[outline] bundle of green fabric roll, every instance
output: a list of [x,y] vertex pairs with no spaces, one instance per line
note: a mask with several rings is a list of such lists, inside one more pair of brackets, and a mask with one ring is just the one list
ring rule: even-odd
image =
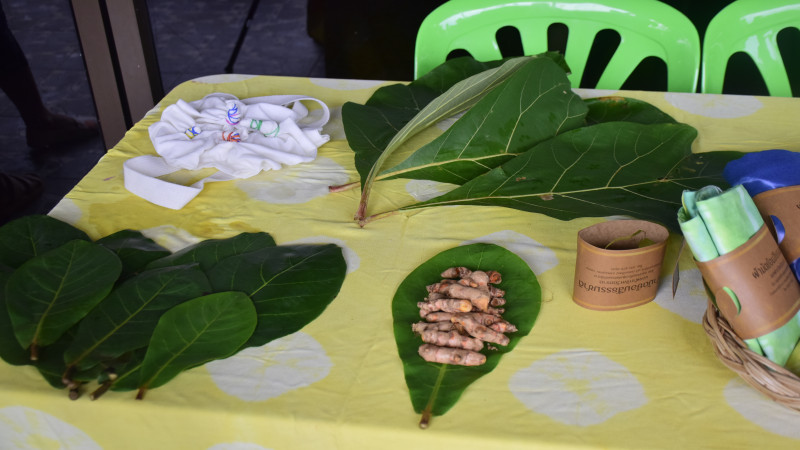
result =
[[[683,205],[678,212],[678,220],[683,234],[697,261],[704,262],[729,253],[749,240],[764,224],[763,220],[751,197],[741,184],[724,191],[716,186],[707,186],[697,191],[685,191],[682,197]],[[800,312],[781,327],[758,338],[744,340],[749,348],[782,366],[786,364],[800,337]]]

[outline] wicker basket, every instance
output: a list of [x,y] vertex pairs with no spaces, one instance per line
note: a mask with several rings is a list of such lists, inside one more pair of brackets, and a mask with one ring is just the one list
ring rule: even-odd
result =
[[703,326],[711,341],[715,353],[722,363],[735,372],[752,387],[777,402],[800,412],[800,378],[791,372],[749,349],[743,340],[736,335],[729,324],[718,312],[710,300],[703,321]]

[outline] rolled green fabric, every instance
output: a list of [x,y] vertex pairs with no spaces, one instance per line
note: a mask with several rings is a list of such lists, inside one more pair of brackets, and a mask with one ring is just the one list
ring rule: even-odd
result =
[[[763,225],[763,220],[750,196],[741,184],[725,191],[715,186],[708,186],[696,191],[685,191],[682,198],[683,205],[678,212],[678,219],[682,232],[697,261],[705,262],[732,251],[749,240]],[[800,338],[800,312],[795,317],[780,328],[758,338],[745,340],[749,348],[780,365],[784,366]]]
[[708,229],[699,213],[696,202],[721,195],[723,190],[716,186],[707,186],[697,191],[684,191],[682,198],[683,207],[678,212],[678,219],[684,236],[693,252],[696,260],[703,262],[708,261],[717,257],[720,255],[716,247]]

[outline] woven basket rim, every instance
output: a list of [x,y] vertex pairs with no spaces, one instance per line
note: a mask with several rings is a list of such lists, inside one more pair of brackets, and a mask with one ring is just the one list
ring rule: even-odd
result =
[[713,303],[709,300],[703,322],[704,329],[712,344],[714,352],[722,363],[737,374],[748,384],[774,401],[800,412],[800,378],[785,368],[750,350],[745,343],[733,330],[729,323],[719,313]]

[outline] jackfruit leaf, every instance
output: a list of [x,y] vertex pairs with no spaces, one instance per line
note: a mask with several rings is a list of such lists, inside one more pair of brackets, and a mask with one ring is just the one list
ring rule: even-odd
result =
[[169,250],[156,243],[151,239],[144,236],[141,232],[134,230],[122,230],[97,240],[96,243],[104,246],[115,252],[122,262],[122,278],[127,278],[132,275],[141,271],[151,262],[157,259],[162,258],[171,254]]
[[[407,276],[398,287],[392,302],[393,327],[399,355],[403,363],[405,377],[414,411],[423,414],[423,422],[431,415],[442,415],[452,408],[469,385],[495,368],[504,354],[510,352],[522,338],[530,333],[541,307],[541,289],[536,277],[527,263],[509,250],[494,244],[478,243],[453,248],[440,253],[418,267]],[[496,286],[506,291],[503,318],[515,325],[519,331],[507,334],[511,341],[505,347],[497,345],[496,351],[486,348],[481,352],[488,357],[483,365],[470,367],[427,362],[417,353],[422,341],[411,329],[412,324],[421,321],[417,304],[427,296],[426,286],[441,281],[441,273],[448,268],[462,266],[475,270],[496,270],[502,274],[502,282]]]
[[51,344],[80,320],[103,299],[108,295],[121,272],[121,262],[113,252],[97,244],[81,240],[73,240],[59,247],[28,260],[11,275],[6,286],[6,300],[15,335],[22,346],[30,349],[32,359],[36,359],[38,348]]
[[460,57],[448,61],[422,77],[407,84],[394,84],[378,88],[364,105],[346,101],[342,108],[342,118],[344,130],[350,147],[354,152],[354,164],[360,176],[362,185],[389,143],[422,109],[457,83],[472,76],[497,67],[505,61],[500,60],[487,62],[480,62],[470,57]]
[[244,232],[230,238],[220,239],[208,239],[189,246],[170,255],[156,260],[147,265],[148,269],[191,263],[198,263],[203,271],[207,271],[216,264],[227,257],[248,252],[262,248],[275,246],[275,241],[270,235],[264,232],[248,233]]
[[[458,82],[441,95],[431,100],[393,135],[385,147],[377,150],[373,147],[368,156],[369,170],[365,177],[363,172],[367,165],[360,157],[360,153],[356,152],[356,167],[362,179],[362,194],[355,220],[360,220],[365,217],[368,200],[372,186],[384,163],[405,141],[427,127],[443,119],[468,109],[529,61],[548,58],[534,57],[512,58],[504,62],[501,66],[483,71]],[[390,124],[385,121],[371,124],[380,130],[384,130]],[[363,128],[366,124],[359,122],[356,128],[360,133],[374,134]],[[379,131],[378,135],[388,136],[387,131]],[[345,132],[350,143],[348,127],[345,125]],[[390,117],[398,118],[394,114]],[[345,113],[343,106],[343,118]]]
[[213,291],[239,291],[251,296],[258,314],[258,324],[255,331],[243,348],[263,345],[272,340],[292,333],[299,330],[320,315],[328,305],[337,296],[345,277],[346,265],[341,248],[333,244],[314,245],[285,245],[262,249],[225,259],[211,269],[208,274]]
[[608,96],[604,97],[590,98],[584,100],[589,110],[586,116],[586,121],[588,125],[592,125],[600,123],[620,121],[646,124],[669,123],[677,123],[673,118],[658,108],[651,104],[640,100],[618,96]]
[[[36,361],[32,361],[29,354],[19,343],[14,334],[6,306],[4,292],[5,284],[11,274],[0,270],[0,359],[11,365],[34,365],[46,381],[54,388],[61,389],[65,387],[62,377],[65,367],[63,360],[63,353],[70,341],[76,326],[64,333],[55,343],[40,350]],[[96,376],[99,368],[90,368],[90,370],[75,373],[74,379],[82,381],[88,381]]]
[[442,134],[416,151],[406,160],[382,173],[382,179],[401,178],[424,179],[460,185],[496,167],[537,144],[559,134],[585,125],[585,118],[588,108],[578,95],[572,91],[566,72],[559,65],[548,58],[539,57],[528,60],[499,86],[484,96],[468,111]]
[[0,227],[0,264],[16,269],[28,260],[60,246],[72,240],[82,240],[87,241],[91,240],[86,233],[66,223],[46,215],[31,215],[19,218]]
[[219,292],[191,300],[177,305],[162,315],[154,331],[140,368],[137,398],[142,398],[146,390],[157,388],[169,381],[183,371],[200,365],[212,360],[225,358],[235,353],[252,334],[257,322],[256,311],[253,303],[247,295],[241,292]]
[[30,356],[18,342],[14,333],[6,304],[5,287],[8,280],[10,278],[11,272],[0,270],[0,359],[11,365],[25,365],[31,363]]
[[691,144],[698,132],[686,124],[661,124],[647,125],[624,122],[609,122],[570,131],[540,144],[499,167],[447,193],[427,201],[401,208],[405,210],[434,206],[455,205],[501,206],[543,214],[563,220],[585,217],[625,215],[661,223],[674,231],[679,232],[675,211],[680,207],[681,192],[686,189],[696,189],[711,184],[727,186],[722,173],[728,161],[741,157],[741,152],[717,152],[691,154]]
[[81,321],[74,340],[65,353],[64,358],[68,366],[83,370],[105,361],[112,360],[130,351],[147,345],[159,319],[166,311],[180,303],[211,293],[211,287],[205,275],[196,264],[192,264],[147,270],[129,279],[117,287],[95,308]]

